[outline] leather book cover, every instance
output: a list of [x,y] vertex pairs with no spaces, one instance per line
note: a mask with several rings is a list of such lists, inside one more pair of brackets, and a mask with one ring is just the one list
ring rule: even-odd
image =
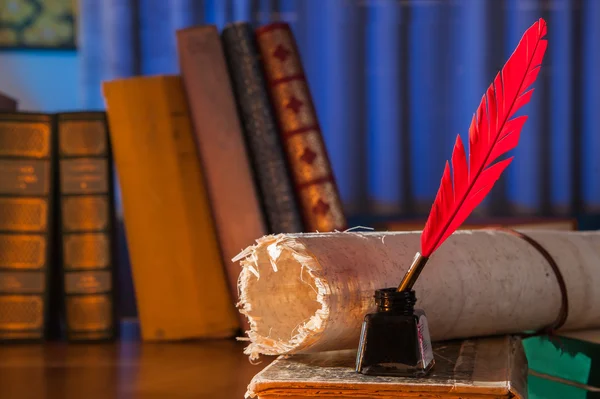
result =
[[256,29],[255,33],[272,102],[295,186],[307,231],[312,232],[316,231],[323,232],[347,229],[347,222],[339,193],[323,138],[310,91],[293,33],[287,23],[272,23]]
[[46,337],[49,310],[48,301],[49,277],[54,258],[53,245],[54,170],[56,166],[55,147],[55,131],[52,115],[33,113],[1,112],[0,117],[0,341],[29,340],[41,340]]
[[528,365],[521,339],[509,336],[451,341],[433,343],[436,364],[430,374],[422,378],[374,376],[368,376],[355,372],[356,350],[335,351],[279,357],[255,376],[249,384],[246,398],[269,399],[284,398],[288,399],[315,398],[347,399],[356,398],[374,398],[387,399],[403,397],[430,399],[454,398],[470,399],[526,399],[528,394],[527,386]]
[[127,78],[104,82],[103,88],[114,160],[120,186],[127,243],[142,339],[146,341],[163,341],[188,339],[232,337],[239,328],[236,310],[230,296],[205,183],[204,172],[194,140],[194,134],[183,85],[179,76],[160,75]]
[[[241,125],[222,44],[217,28],[213,25],[204,25],[177,30],[177,39],[180,69],[195,135],[195,141],[198,149],[212,211],[215,220],[218,237],[229,280],[230,291],[235,303],[238,299],[237,283],[241,268],[231,260],[243,249],[254,243],[256,239],[268,233],[264,218]],[[240,313],[239,318],[245,331],[249,328],[244,316]]]
[[226,26],[222,33],[222,39],[232,81],[233,88],[240,112],[240,117],[248,145],[249,151],[269,230],[271,234],[283,233],[302,232],[304,227],[279,134],[277,123],[272,109],[255,40],[253,26],[246,22],[236,22]]
[[116,318],[115,278],[116,274],[115,212],[113,180],[113,165],[105,112],[65,112],[56,115],[57,123],[59,171],[58,195],[59,207],[58,228],[62,282],[62,316],[64,320],[66,339],[76,341],[110,340],[115,338],[118,324]]
[[18,103],[15,99],[12,98],[1,92],[0,93],[0,111],[17,111]]

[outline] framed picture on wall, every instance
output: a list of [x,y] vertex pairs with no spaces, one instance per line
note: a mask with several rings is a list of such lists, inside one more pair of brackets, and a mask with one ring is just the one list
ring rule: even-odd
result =
[[77,0],[0,0],[0,49],[76,49],[76,30]]

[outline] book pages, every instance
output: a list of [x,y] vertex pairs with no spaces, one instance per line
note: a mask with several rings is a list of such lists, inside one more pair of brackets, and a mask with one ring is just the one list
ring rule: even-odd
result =
[[374,398],[385,399],[400,398],[465,398],[523,399],[527,397],[527,361],[521,341],[517,338],[506,336],[482,339],[458,340],[433,344],[433,349],[436,356],[436,363],[431,373],[421,378],[390,376],[375,376],[356,373],[354,367],[356,352],[351,350],[345,350],[290,356],[280,356],[256,375],[251,381],[246,394],[246,398],[332,398]]
[[[242,268],[239,278],[240,312],[247,316],[251,328],[247,332],[249,343],[244,352],[255,360],[260,354],[277,355],[357,348],[364,315],[375,310],[373,295],[376,289],[397,286],[420,247],[420,232],[336,232],[332,233],[307,233],[264,236],[232,260],[240,263]],[[457,231],[433,254],[414,287],[417,298],[417,306],[427,313],[432,341],[523,332],[542,328],[553,323],[560,312],[561,295],[556,276],[542,254],[525,240],[502,231],[479,230],[475,231]],[[600,327],[600,232],[576,232],[533,230],[524,232],[537,241],[554,257],[564,277],[568,292],[569,314],[562,331]]]

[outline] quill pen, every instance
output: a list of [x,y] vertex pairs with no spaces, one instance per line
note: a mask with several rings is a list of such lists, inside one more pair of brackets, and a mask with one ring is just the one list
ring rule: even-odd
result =
[[456,140],[451,159],[452,173],[447,160],[439,188],[421,236],[421,251],[416,254],[412,264],[396,291],[410,290],[430,257],[449,236],[459,227],[490,191],[502,173],[511,162],[513,157],[494,163],[497,158],[517,146],[522,128],[527,119],[525,115],[512,118],[518,110],[530,101],[534,88],[527,90],[537,78],[547,46],[547,41],[543,39],[547,32],[546,22],[539,18],[523,35],[518,45],[483,96],[469,128],[469,161],[459,134]]

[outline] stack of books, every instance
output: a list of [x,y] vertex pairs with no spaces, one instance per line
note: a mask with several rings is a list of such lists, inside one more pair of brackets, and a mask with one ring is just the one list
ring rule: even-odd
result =
[[[113,339],[118,336],[117,223],[122,216],[142,340],[165,340],[216,337],[231,337],[248,328],[244,317],[236,311],[238,266],[230,259],[265,234],[347,229],[347,222],[294,37],[287,23],[274,23],[254,29],[248,22],[230,24],[220,33],[214,25],[196,26],[176,31],[181,74],[131,77],[102,83],[106,111],[43,113],[17,111],[17,101],[0,95],[0,340],[40,340],[57,337],[73,340]],[[123,213],[117,217],[113,188],[118,180]]]
[[236,309],[239,266],[230,260],[262,235],[291,232],[344,230],[347,223],[294,37],[286,23],[269,24],[255,29],[247,22],[228,24],[221,33],[214,25],[195,26],[176,31],[180,74],[134,77],[103,82],[103,93],[121,191],[124,221],[142,340],[157,340],[234,336],[240,328],[247,329],[246,320]]

